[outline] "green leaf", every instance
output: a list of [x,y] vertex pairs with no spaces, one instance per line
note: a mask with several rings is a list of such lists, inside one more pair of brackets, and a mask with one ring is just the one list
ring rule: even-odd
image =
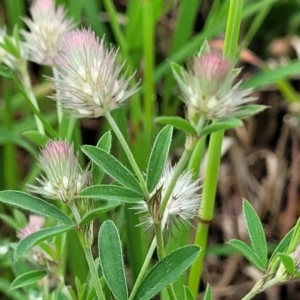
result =
[[229,244],[235,248],[241,253],[252,263],[260,269],[263,270],[265,270],[265,266],[263,263],[253,250],[246,244],[243,242],[239,240],[234,239],[232,240],[231,240],[227,243]]
[[243,105],[234,113],[234,117],[238,119],[243,119],[248,117],[251,116],[255,115],[259,113],[267,108],[268,108],[268,106],[260,105]]
[[280,259],[284,266],[286,270],[289,274],[293,276],[296,272],[294,259],[289,255],[283,253],[279,253],[281,254],[278,254]]
[[185,300],[194,300],[194,298],[190,289],[188,286],[184,286],[184,290]]
[[286,252],[286,254],[290,254],[295,251],[298,245],[299,245],[300,235],[300,218],[298,218],[296,225],[294,227],[293,235],[291,239],[291,241],[288,248]]
[[110,184],[111,185],[97,185],[88,187],[83,189],[80,194],[80,197],[88,198],[92,198],[97,200],[118,201],[126,203],[135,203],[142,200],[143,198],[140,194],[126,188]]
[[244,81],[242,85],[243,88],[257,88],[263,86],[267,84],[273,83],[279,80],[287,78],[295,75],[299,75],[300,63],[300,62],[297,58],[297,60],[291,61],[283,66],[279,66],[278,68],[265,71],[263,71],[260,73],[251,77],[248,81]]
[[191,134],[196,134],[196,130],[195,129],[187,120],[180,117],[175,116],[175,117],[166,116],[163,116],[155,118],[155,121],[158,123],[167,125],[171,125],[175,128]]
[[6,190],[7,191],[0,191],[0,202],[18,207],[18,208],[27,210],[33,213],[37,214],[57,220],[65,224],[70,225],[74,225],[74,222],[65,214],[55,206],[39,198],[35,197],[23,192]]
[[36,154],[36,152],[34,148],[17,133],[11,130],[7,130],[6,128],[0,128],[0,138],[5,140],[6,141],[10,141],[15,144],[21,147],[30,153],[35,156]]
[[20,228],[19,224],[10,216],[6,214],[0,214],[0,219],[6,223],[11,227],[15,229],[15,230],[19,230]]
[[128,294],[124,266],[120,239],[117,228],[113,222],[109,220],[104,222],[101,227],[99,233],[98,241],[99,253],[100,262],[103,274],[107,284],[116,299],[120,300],[124,300],[128,299]]
[[174,62],[171,62],[170,65],[172,71],[175,78],[178,82],[182,82],[182,81],[184,78],[183,73],[184,75],[184,71],[183,67],[182,67],[178,64]]
[[[7,78],[13,78],[13,74],[11,70],[6,66],[2,64],[0,66],[0,76]],[[1,49],[1,45],[0,47]]]
[[111,155],[102,149],[96,147],[90,146],[83,146],[82,151],[95,163],[105,172],[122,185],[128,188],[141,194],[142,196],[142,192],[139,183],[131,172]]
[[212,294],[211,287],[208,283],[206,289],[205,294],[203,300],[212,300]]
[[221,130],[225,130],[235,128],[240,126],[243,124],[241,120],[234,118],[227,118],[229,119],[225,119],[219,120],[211,124],[206,126],[201,130],[199,134],[203,137],[203,136],[208,135],[214,132]]
[[49,137],[46,136],[37,131],[33,130],[29,130],[22,133],[23,136],[32,142],[39,146],[43,146],[49,141]]
[[142,282],[140,286],[134,299],[137,300],[147,300],[153,298],[157,294],[164,288],[170,284],[182,273],[188,268],[197,257],[199,255],[200,251],[199,247],[195,245],[189,245],[178,249],[174,251],[167,256],[156,264],[149,272]]
[[16,248],[14,255],[14,259],[16,260],[23,254],[34,246],[43,241],[68,231],[74,228],[74,226],[67,226],[66,225],[62,226],[54,227],[42,229],[28,236],[20,241]]
[[105,205],[102,206],[94,209],[90,212],[83,216],[83,217],[79,225],[82,226],[87,224],[93,220],[97,218],[103,214],[118,207],[121,203],[119,202],[112,201],[110,202],[109,202]]
[[147,187],[150,192],[152,192],[158,183],[164,168],[167,160],[171,142],[173,130],[172,126],[167,125],[158,134],[154,142],[153,146],[148,163],[147,172]]
[[260,259],[263,264],[263,268],[265,269],[267,265],[268,257],[268,252],[266,239],[262,224],[257,214],[252,206],[248,201],[244,199],[243,204],[243,210],[246,220],[247,228],[248,232],[252,245],[253,250]]
[[[108,131],[100,138],[96,146],[97,147],[109,153],[110,152],[112,139],[111,133],[112,132]],[[104,172],[102,170],[97,164],[93,163],[92,169],[92,173],[93,183],[96,184],[100,184],[104,176]]]
[[42,270],[34,270],[36,271],[31,271],[20,275],[15,278],[11,284],[10,289],[11,290],[16,289],[30,285],[35,284],[37,284],[39,280],[40,280],[47,275],[47,272]]
[[294,228],[292,228],[281,241],[275,249],[272,254],[270,260],[269,258],[269,263],[273,261],[278,253],[283,253],[287,250],[292,238],[294,230]]

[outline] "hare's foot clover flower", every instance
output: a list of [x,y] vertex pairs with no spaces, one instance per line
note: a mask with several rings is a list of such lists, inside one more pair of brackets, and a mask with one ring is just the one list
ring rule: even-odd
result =
[[49,141],[42,150],[38,160],[41,167],[44,170],[45,174],[41,179],[37,179],[39,186],[30,185],[29,187],[32,192],[39,194],[49,199],[56,200],[60,200],[66,203],[69,203],[75,199],[83,188],[88,184],[88,171],[83,171],[80,166],[77,158],[74,154],[73,146],[70,146],[66,141]]
[[160,213],[161,201],[162,201],[170,184],[176,167],[172,167],[170,163],[168,163],[164,170],[161,178],[151,195],[150,201],[147,203],[144,201],[140,202],[137,208],[138,212],[142,214],[142,224],[147,230],[153,227],[155,221],[161,221],[164,227],[170,230],[172,224],[176,224],[177,221],[181,221],[186,222],[194,218],[197,214],[200,202],[199,188],[199,180],[193,181],[191,173],[186,171],[183,172],[178,179],[168,200],[166,208],[162,216]]
[[23,30],[22,33],[26,41],[25,44],[25,48],[27,49],[28,59],[39,64],[46,65],[53,65],[53,58],[57,55],[62,39],[66,33],[72,30],[75,26],[72,20],[69,20],[66,16],[67,13],[63,6],[59,6],[56,8],[54,0],[34,0],[34,1],[30,8],[32,19],[26,18],[23,19],[31,32],[28,32]]
[[207,43],[204,43],[198,55],[194,59],[192,64],[187,71],[181,68],[179,72],[173,69],[177,81],[182,92],[182,98],[187,106],[188,114],[188,118],[192,121],[196,121],[200,118],[211,120],[231,117],[235,117],[241,105],[255,99],[256,98],[249,96],[251,89],[244,90],[240,89],[240,82],[233,84],[241,69],[234,69],[233,63],[227,58],[223,58],[221,53],[216,51],[211,51]]
[[120,65],[116,64],[117,51],[113,49],[109,50],[105,47],[103,39],[100,41],[91,30],[82,29],[73,31],[69,33],[64,37],[59,55],[55,58],[54,63],[59,75],[57,79],[52,79],[55,83],[55,88],[59,92],[52,97],[61,104],[63,110],[69,112],[71,116],[80,118],[87,117],[98,117],[117,108],[138,89],[137,87],[129,88],[129,82],[133,75],[129,79],[125,79],[121,74],[124,64]]

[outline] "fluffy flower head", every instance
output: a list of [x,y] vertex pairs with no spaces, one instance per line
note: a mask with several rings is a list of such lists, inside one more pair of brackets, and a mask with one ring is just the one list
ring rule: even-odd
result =
[[66,141],[49,141],[42,150],[38,160],[41,167],[44,170],[45,174],[41,179],[37,179],[39,186],[29,186],[31,191],[53,200],[57,199],[67,203],[73,200],[80,192],[82,188],[86,186],[88,179],[87,172],[82,170],[74,153],[73,146],[70,146]]
[[34,0],[34,1],[30,9],[32,19],[24,18],[24,21],[31,32],[21,31],[26,40],[25,44],[28,54],[28,59],[39,64],[48,65],[52,65],[53,59],[58,52],[62,38],[65,34],[73,29],[75,25],[71,20],[67,19],[65,10],[61,5],[56,8],[54,0]]
[[233,64],[229,59],[223,58],[220,52],[210,50],[209,45],[205,43],[199,53],[194,59],[192,64],[187,71],[182,69],[180,73],[175,72],[175,77],[182,92],[182,97],[187,106],[189,119],[193,120],[202,117],[209,120],[233,117],[238,110],[240,105],[256,99],[249,96],[250,90],[244,90],[240,89],[240,82],[234,85],[233,84],[240,70],[233,68]]
[[129,81],[133,75],[129,79],[125,79],[121,74],[124,65],[116,65],[117,52],[113,49],[109,50],[105,47],[103,39],[100,41],[91,30],[82,29],[73,31],[67,34],[64,39],[61,46],[61,51],[54,61],[59,75],[59,79],[53,79],[56,88],[59,92],[52,98],[59,102],[64,110],[68,112],[74,117],[82,118],[83,117],[98,117],[102,115],[107,111],[110,111],[115,109],[136,91],[136,87],[129,89]]
[[154,223],[153,219],[161,219],[163,226],[169,227],[178,221],[187,221],[195,217],[199,208],[200,201],[199,188],[199,180],[192,181],[192,174],[186,171],[181,174],[176,183],[169,199],[163,216],[160,215],[159,210],[161,206],[161,202],[165,195],[174,174],[175,168],[168,163],[164,170],[161,178],[151,195],[149,203],[142,201],[137,209],[142,215],[142,219],[143,221],[141,225],[145,225],[146,229],[151,228]]

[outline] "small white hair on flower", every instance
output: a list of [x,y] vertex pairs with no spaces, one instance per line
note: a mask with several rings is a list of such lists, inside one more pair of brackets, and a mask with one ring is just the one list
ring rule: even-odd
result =
[[94,32],[89,29],[73,30],[66,35],[62,43],[59,55],[55,58],[54,63],[58,73],[58,78],[53,78],[55,85],[55,89],[59,92],[51,98],[57,101],[65,112],[69,113],[72,117],[81,118],[89,117],[94,118],[104,115],[105,112],[111,111],[117,108],[137,90],[137,85],[129,89],[129,82],[134,74],[125,80],[125,74],[121,74],[125,63],[120,65],[116,64],[117,52],[114,48],[109,50],[105,47],[103,39],[99,41]]
[[146,230],[147,230],[153,227],[155,219],[160,219],[164,227],[170,229],[172,225],[177,223],[179,221],[187,222],[197,216],[200,203],[199,189],[200,191],[199,180],[192,181],[192,172],[184,171],[179,177],[168,200],[163,216],[161,216],[159,211],[161,206],[161,202],[164,197],[174,175],[175,167],[173,167],[168,162],[159,181],[153,192],[151,194],[150,202],[141,201],[137,207],[138,213],[142,215],[141,219],[142,223],[140,225],[144,226]]
[[31,192],[42,195],[46,198],[53,200],[60,200],[65,203],[69,203],[75,199],[83,188],[88,184],[88,171],[83,171],[79,164],[78,159],[74,153],[73,145],[69,145],[66,141],[55,140],[53,141],[49,141],[41,151],[41,153],[38,159],[39,164],[45,174],[41,179],[37,178],[39,186],[29,185],[29,188]]
[[54,0],[34,0],[30,8],[32,19],[28,18],[23,18],[23,20],[28,27],[30,32],[23,30],[21,32],[25,39],[24,45],[27,50],[28,60],[44,65],[52,66],[54,57],[57,55],[62,39],[66,33],[70,31],[75,27],[75,23],[70,19],[67,18],[67,12],[63,6],[56,6]]
[[240,105],[257,99],[248,95],[253,91],[249,89],[244,90],[240,88],[241,81],[234,85],[235,80],[241,69],[234,69],[231,60],[227,58],[223,58],[220,52],[210,50],[209,46],[205,43],[197,56],[193,60],[192,66],[186,71],[182,69],[180,74],[173,72],[182,92],[182,99],[187,106],[189,119],[191,119],[195,116],[202,116],[206,119],[212,120],[233,117],[238,110]]

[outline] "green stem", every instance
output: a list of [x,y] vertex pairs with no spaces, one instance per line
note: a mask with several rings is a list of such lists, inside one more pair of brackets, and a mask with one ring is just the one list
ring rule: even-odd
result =
[[105,298],[100,281],[99,277],[98,276],[97,268],[95,264],[93,256],[90,247],[84,247],[83,245],[83,248],[86,258],[89,268],[91,275],[92,280],[94,284],[96,293],[99,300],[105,299]]
[[112,117],[109,112],[105,112],[105,116],[107,120],[118,139],[125,152],[128,159],[134,171],[137,176],[142,189],[145,197],[145,201],[148,201],[150,197],[145,180],[142,173],[139,168],[129,147],[126,141],[116,123]]
[[143,280],[150,262],[154,252],[157,244],[156,237],[154,237],[151,244],[145,259],[143,263],[142,267],[136,280],[129,298],[128,300],[133,300],[139,287]]
[[195,243],[201,247],[201,252],[199,256],[195,261],[192,266],[190,270],[189,281],[189,286],[195,298],[198,292],[198,287],[200,282],[204,259],[209,225],[214,215],[215,197],[220,162],[222,141],[224,133],[224,131],[219,131],[212,134],[210,140],[208,151],[208,158],[206,170],[206,173],[204,177],[204,183],[202,195],[202,199],[200,208],[199,213],[199,222],[196,233],[195,239]]
[[[202,272],[208,233],[209,225],[214,216],[215,198],[218,176],[220,163],[222,142],[224,134],[223,130],[212,133],[211,136],[208,151],[208,158],[202,195],[202,200],[199,212],[199,223],[196,232],[195,243],[201,247],[201,252],[198,258],[194,262],[190,270],[189,279],[189,286],[192,293],[195,298],[197,297]],[[230,0],[230,2],[226,29],[223,55],[234,61],[236,56],[236,49],[238,41],[243,5],[243,0]]]
[[143,82],[144,88],[144,96],[145,118],[145,125],[147,134],[151,137],[154,115],[154,105],[153,96],[155,95],[154,86],[154,35],[154,23],[153,5],[154,1],[150,0],[144,0],[143,3],[143,42],[144,64],[144,78]]
[[[27,68],[25,60],[21,65],[19,69],[22,77],[21,80],[28,97],[32,104],[36,109],[37,111],[41,111],[39,109],[38,103],[34,94],[31,83]],[[45,135],[45,132],[43,124],[40,120],[37,115],[34,115],[35,120],[38,131],[42,134]]]
[[[91,250],[91,244],[90,242],[86,240],[86,236],[83,233],[80,228],[76,231],[76,232],[85,255],[89,268],[92,280],[94,284],[95,289],[97,296],[99,300],[105,300],[105,298],[100,281],[94,259]],[[73,201],[69,205],[69,206],[73,214],[77,224],[79,224],[81,220],[81,218],[77,208]]]
[[[56,101],[57,112],[58,122],[59,126],[61,123],[63,118],[63,114],[61,105],[60,101]],[[53,67],[52,68],[52,72],[56,83],[59,78],[58,71],[57,73],[57,68]],[[56,90],[56,96],[58,97],[60,93],[60,91],[58,90]]]
[[[161,220],[160,222],[155,223],[155,230],[157,241],[157,251],[159,260],[162,260],[165,256],[165,252],[163,234],[163,228]],[[168,293],[171,300],[176,300],[177,298],[173,287],[171,283],[167,288]]]

